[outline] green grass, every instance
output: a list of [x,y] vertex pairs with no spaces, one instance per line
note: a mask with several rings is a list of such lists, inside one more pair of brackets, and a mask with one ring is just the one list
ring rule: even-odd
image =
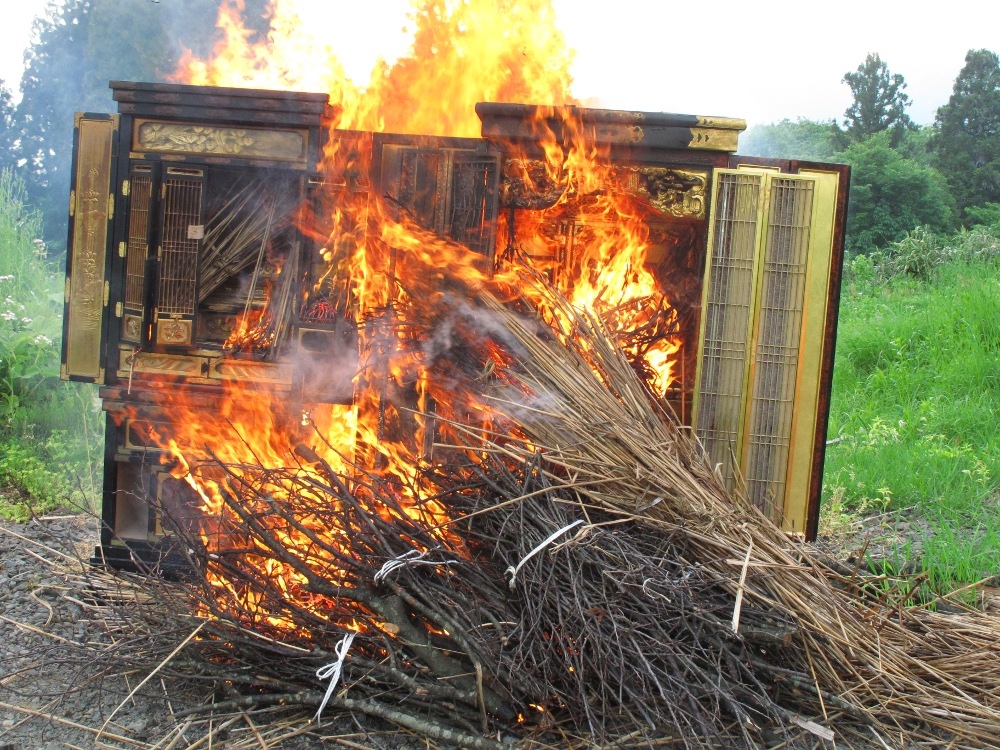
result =
[[0,172],[0,516],[19,518],[65,506],[96,508],[100,486],[101,426],[93,388],[60,381],[59,371],[63,289],[62,273],[45,255],[39,215],[26,205],[23,184],[7,170]]
[[[829,437],[837,441],[828,448],[824,487],[826,508],[862,514],[894,510],[920,521],[931,530],[919,543],[922,557],[918,562],[935,588],[943,589],[1000,573],[1000,514],[998,508],[1000,477],[1000,245],[992,235],[964,233],[948,241],[920,239],[933,258],[918,258],[920,247],[902,246],[907,264],[889,254],[880,259],[857,258],[848,272],[841,307]],[[897,554],[904,559],[909,553],[908,547]]]

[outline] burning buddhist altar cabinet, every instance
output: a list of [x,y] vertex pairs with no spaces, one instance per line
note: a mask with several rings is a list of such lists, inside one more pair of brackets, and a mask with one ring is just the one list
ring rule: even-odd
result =
[[[210,423],[239,420],[241,411],[263,398],[286,430],[348,428],[359,452],[377,443],[408,442],[423,462],[434,462],[434,414],[444,401],[374,354],[411,322],[393,319],[394,290],[430,283],[447,288],[449,274],[493,274],[512,263],[525,266],[607,320],[652,392],[695,432],[722,476],[791,533],[816,534],[840,284],[848,170],[840,165],[747,158],[735,154],[744,121],[724,118],[496,103],[479,103],[482,139],[335,130],[328,95],[112,81],[118,113],[76,116],[62,377],[100,384],[107,420],[101,559],[121,563],[158,557],[171,530],[164,520],[196,504],[165,458],[182,422],[212,446]],[[435,245],[434,273],[406,279],[407,255]],[[376,392],[374,403],[358,403],[361,387]]]

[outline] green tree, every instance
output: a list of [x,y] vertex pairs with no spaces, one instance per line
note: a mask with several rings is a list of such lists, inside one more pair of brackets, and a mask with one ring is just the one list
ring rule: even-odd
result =
[[15,127],[14,123],[15,111],[11,90],[3,79],[0,79],[0,169],[11,169],[15,166],[16,160],[14,155],[15,133]]
[[786,118],[779,122],[766,125],[755,125],[740,140],[740,154],[753,156],[823,161],[831,159],[838,150],[833,138],[830,122],[821,122],[800,118],[796,122]]
[[923,126],[915,124],[912,128],[908,128],[902,140],[894,149],[905,158],[913,160],[922,165],[927,166],[937,167],[937,160],[932,148],[932,143],[936,133],[935,127],[929,125]]
[[[13,141],[17,144],[15,156],[27,184],[30,201],[43,212],[45,237],[51,249],[64,247],[74,111],[115,112],[108,81],[114,80],[167,81],[186,48],[203,55],[210,50],[217,34],[215,23],[219,0],[171,0],[165,3],[148,0],[68,0],[48,4],[45,16],[37,20],[33,32],[34,43],[26,53],[27,67],[20,84],[22,99],[12,117]],[[248,1],[245,12],[252,29],[260,26],[263,0]]]
[[960,208],[964,209],[990,202],[1000,202],[1000,59],[995,52],[980,49],[967,52],[964,66],[957,76],[949,102],[938,110],[935,125],[937,132],[933,143],[938,159],[938,167],[947,178]]
[[852,166],[851,189],[846,242],[848,251],[854,254],[867,254],[902,238],[917,226],[926,226],[935,231],[951,230],[953,219],[953,203],[944,178],[937,170],[904,157],[891,147],[891,134],[883,132],[850,147],[840,154],[840,158]]
[[16,153],[27,187],[29,200],[42,214],[51,247],[62,245],[64,231],[52,232],[56,228],[62,231],[69,190],[68,165],[71,136],[72,114],[87,83],[85,74],[86,64],[82,51],[86,32],[86,13],[89,7],[89,0],[68,0],[63,7],[50,2],[45,17],[36,20],[33,32],[36,41],[26,54],[26,69],[20,84],[22,98],[13,118],[17,141]]
[[854,72],[847,72],[842,80],[850,87],[854,100],[845,113],[843,123],[844,129],[834,126],[835,135],[843,146],[864,141],[876,133],[886,131],[890,132],[890,146],[897,147],[913,124],[905,110],[910,105],[909,96],[903,92],[907,86],[901,74],[891,74],[886,64],[877,54],[868,54],[865,60]]

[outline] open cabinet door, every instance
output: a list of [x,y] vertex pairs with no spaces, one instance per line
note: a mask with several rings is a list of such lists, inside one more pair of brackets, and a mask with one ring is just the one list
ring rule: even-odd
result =
[[729,487],[743,491],[752,503],[788,531],[806,534],[818,497],[814,474],[823,462],[816,460],[818,426],[825,428],[825,347],[833,346],[827,335],[832,265],[839,257],[834,244],[841,173],[800,169],[795,175],[753,167],[716,170],[704,287],[694,410],[695,430]]
[[75,118],[73,161],[72,169],[61,376],[65,379],[102,383],[105,379],[109,291],[109,243],[114,215],[114,169],[119,118],[115,115],[77,113]]

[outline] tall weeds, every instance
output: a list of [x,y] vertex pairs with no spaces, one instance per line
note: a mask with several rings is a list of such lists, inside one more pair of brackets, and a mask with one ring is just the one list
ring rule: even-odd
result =
[[924,571],[934,584],[944,588],[1000,574],[1000,382],[1000,237],[980,226],[946,238],[920,229],[874,257],[857,257],[851,262],[842,300],[836,360],[825,481],[827,507],[862,516],[889,511],[909,525],[912,544],[897,547],[898,566]]
[[63,285],[57,265],[48,258],[41,237],[41,215],[28,205],[23,182],[7,168],[0,173],[0,514],[21,517],[70,503],[94,509],[99,491],[100,421],[91,389],[59,381]]

